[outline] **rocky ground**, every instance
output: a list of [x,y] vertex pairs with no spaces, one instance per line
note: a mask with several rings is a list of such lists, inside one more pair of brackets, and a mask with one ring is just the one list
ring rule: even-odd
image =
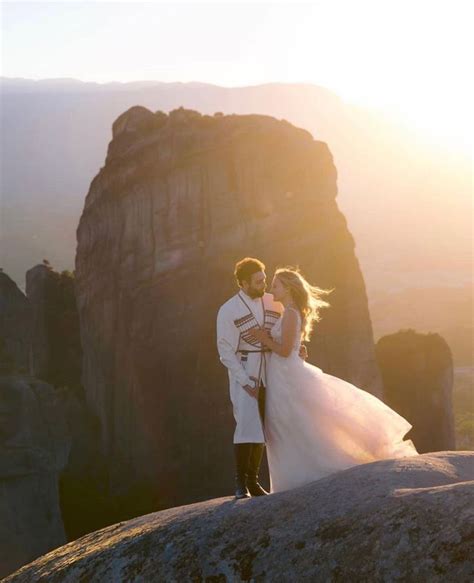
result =
[[157,581],[344,581],[465,582],[474,580],[474,452],[442,452],[398,460],[388,460],[356,467],[294,490],[260,498],[238,501],[228,498],[221,498],[150,514],[91,533],[38,559],[4,580],[9,583],[29,582],[124,581],[144,582]]

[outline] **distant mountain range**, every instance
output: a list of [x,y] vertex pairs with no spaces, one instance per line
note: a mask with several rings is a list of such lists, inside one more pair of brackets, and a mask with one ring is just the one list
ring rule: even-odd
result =
[[113,121],[132,105],[142,105],[152,110],[169,111],[181,106],[205,113],[261,113],[284,119],[311,132],[315,138],[327,142],[333,154],[338,171],[338,202],[356,242],[356,251],[365,277],[370,302],[410,288],[455,287],[470,290],[472,273],[471,174],[469,156],[452,143],[434,143],[382,114],[349,104],[327,89],[309,84],[268,84],[248,87],[228,88],[202,83],[166,83],[150,81],[127,83],[87,83],[72,79],[33,80],[2,78],[0,82],[2,147],[1,216],[1,248],[0,266],[23,287],[25,270],[46,258],[58,269],[72,269],[74,265],[75,232],[89,185],[104,161]]

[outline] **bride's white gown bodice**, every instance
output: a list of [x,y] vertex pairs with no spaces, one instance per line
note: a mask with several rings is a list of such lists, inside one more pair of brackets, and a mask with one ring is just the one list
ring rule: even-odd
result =
[[[271,331],[271,335],[274,340],[281,342],[282,338],[282,325],[283,317],[280,317],[274,326]],[[298,354],[301,344],[301,335],[297,336],[293,346],[293,350],[291,356]],[[292,308],[286,308],[293,310],[297,316],[298,322],[298,329],[301,329],[301,317],[298,311]],[[274,354],[272,356],[279,356]],[[283,358],[282,356],[278,358]]]
[[[299,357],[300,340],[299,336],[295,341],[291,355],[286,358],[273,353],[268,368],[265,421],[265,431],[272,492],[285,490],[302,485],[355,465],[383,459],[416,455],[417,451],[411,441],[403,441],[403,437],[411,428],[410,423],[374,396],[344,380],[325,373],[321,369],[306,362]],[[270,333],[276,341],[281,342],[282,322],[281,317]],[[302,319],[297,311],[300,330]]]

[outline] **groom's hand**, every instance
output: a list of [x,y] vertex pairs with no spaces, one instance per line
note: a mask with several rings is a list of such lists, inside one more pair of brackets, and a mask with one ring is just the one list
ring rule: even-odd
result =
[[265,343],[265,341],[269,340],[270,336],[267,330],[258,326],[248,330],[248,333],[257,341]]
[[244,385],[243,388],[250,396],[256,399],[258,399],[259,388],[258,387],[258,380],[256,377],[250,376],[250,379],[254,382],[254,386],[248,385]]

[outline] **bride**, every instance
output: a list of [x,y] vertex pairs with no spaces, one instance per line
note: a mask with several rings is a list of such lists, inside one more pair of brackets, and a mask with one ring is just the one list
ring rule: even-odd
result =
[[265,420],[265,429],[271,488],[272,493],[303,485],[349,467],[382,459],[410,456],[418,453],[411,441],[403,441],[403,437],[411,428],[410,423],[373,395],[339,378],[330,375],[300,358],[298,354],[301,342],[310,338],[314,322],[319,320],[319,308],[330,305],[320,298],[326,291],[310,285],[297,270],[286,268],[276,271],[270,290],[275,300],[281,302],[285,308],[283,315],[271,330],[271,337],[264,329],[254,328],[251,334],[273,352],[268,369]]

